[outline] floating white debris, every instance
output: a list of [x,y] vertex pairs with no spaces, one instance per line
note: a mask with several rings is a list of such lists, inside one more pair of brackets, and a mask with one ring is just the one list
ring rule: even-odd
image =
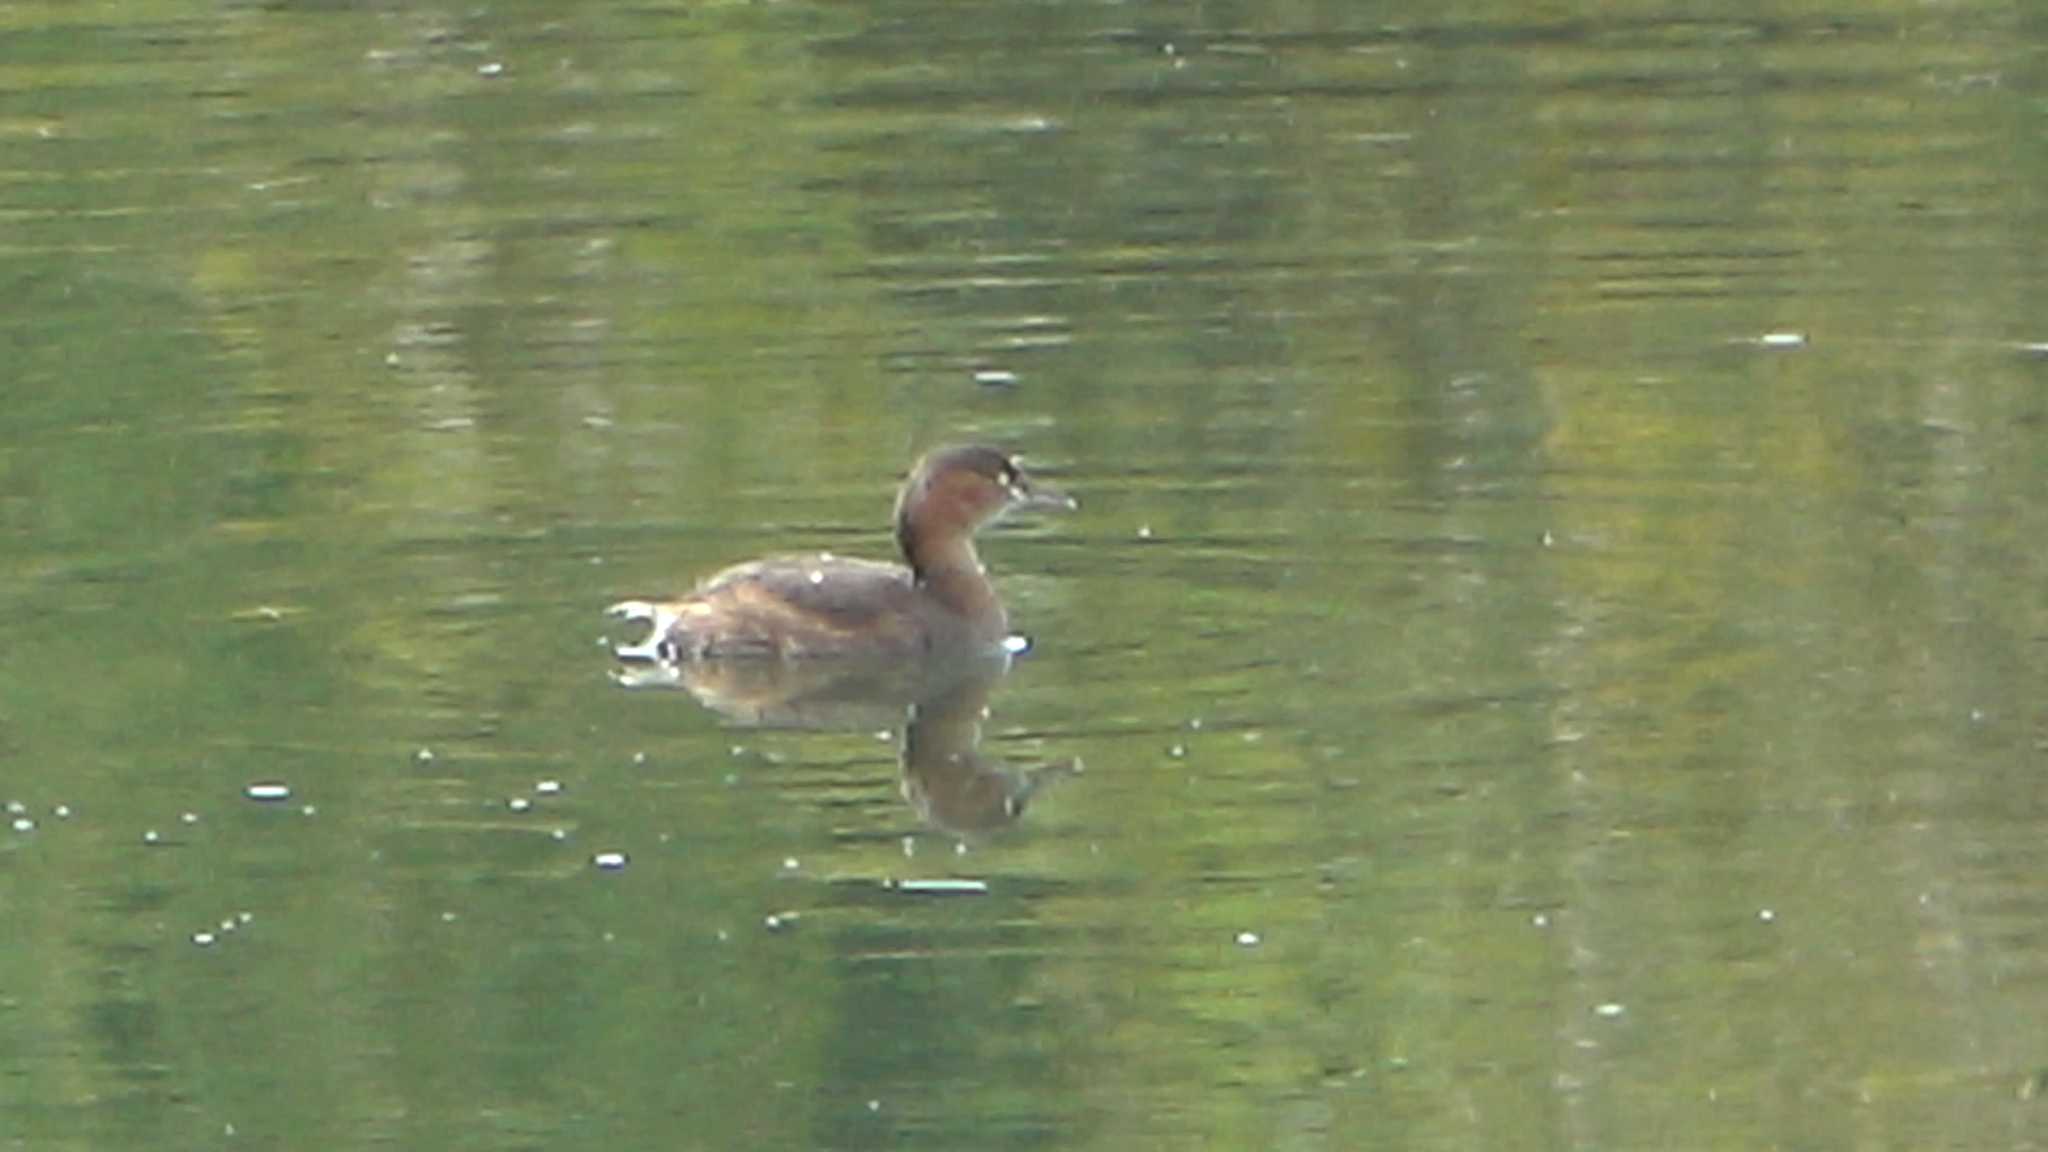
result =
[[513,797],[506,802],[509,810],[515,813],[523,813],[529,811],[532,807],[532,801],[524,797]]
[[911,879],[892,882],[890,886],[897,891],[909,894],[944,895],[976,895],[987,894],[990,890],[987,881],[972,879],[938,879]]
[[1623,1004],[1616,1002],[1607,1002],[1595,1007],[1594,1012],[1597,1016],[1610,1019],[1619,1017],[1625,1014],[1626,1009]]
[[1261,938],[1258,933],[1246,930],[1239,932],[1234,939],[1237,944],[1244,947],[1254,947],[1261,943]]
[[280,782],[256,782],[245,787],[245,795],[248,799],[264,802],[274,802],[290,799],[291,789],[287,784]]
[[211,932],[200,931],[193,933],[191,939],[193,944],[202,947],[209,947],[216,943],[216,936]]
[[563,786],[560,781],[552,779],[544,779],[534,784],[534,791],[541,795],[555,795],[562,792]]
[[592,858],[592,864],[600,870],[615,871],[623,869],[628,865],[627,853],[615,851],[607,851],[594,854]]

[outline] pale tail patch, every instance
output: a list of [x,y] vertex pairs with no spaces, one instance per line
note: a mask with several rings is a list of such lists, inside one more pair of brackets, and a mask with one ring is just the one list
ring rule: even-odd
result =
[[606,615],[630,622],[648,622],[649,630],[639,643],[614,645],[614,654],[619,659],[660,663],[673,659],[673,646],[668,635],[680,617],[673,606],[645,601],[629,600],[617,603],[606,609]]

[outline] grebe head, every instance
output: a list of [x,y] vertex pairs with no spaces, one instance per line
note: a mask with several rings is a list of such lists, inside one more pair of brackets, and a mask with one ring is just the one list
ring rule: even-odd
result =
[[897,542],[914,569],[920,567],[920,558],[933,550],[966,541],[979,527],[1014,507],[1073,509],[1077,501],[1056,488],[1030,477],[1012,457],[984,444],[940,448],[926,454],[915,466],[899,492],[894,514]]

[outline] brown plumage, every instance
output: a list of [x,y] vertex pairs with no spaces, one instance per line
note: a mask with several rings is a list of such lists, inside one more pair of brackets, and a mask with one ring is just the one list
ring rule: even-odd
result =
[[994,448],[976,445],[938,449],[920,460],[900,489],[895,506],[895,536],[906,563],[899,565],[820,554],[772,557],[730,567],[703,581],[691,595],[674,601],[624,601],[608,609],[613,616],[651,624],[643,642],[614,649],[621,659],[675,661],[732,657],[805,657],[952,652],[998,645],[1004,638],[1008,620],[974,548],[974,531],[1014,506],[1073,508],[1071,498],[1030,478],[1014,460]]

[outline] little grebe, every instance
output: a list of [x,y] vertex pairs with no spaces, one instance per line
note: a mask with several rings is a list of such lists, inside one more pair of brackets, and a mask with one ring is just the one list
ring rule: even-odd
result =
[[937,449],[921,458],[901,487],[895,505],[895,536],[908,566],[836,557],[831,554],[773,557],[729,567],[701,583],[693,594],[676,601],[624,601],[607,612],[629,621],[648,621],[652,630],[640,644],[617,646],[617,657],[630,660],[674,661],[742,657],[886,656],[993,649],[1005,640],[1007,617],[973,545],[975,530],[1014,506],[1075,508],[1070,497],[1027,476],[1014,460],[994,448],[976,445]]

